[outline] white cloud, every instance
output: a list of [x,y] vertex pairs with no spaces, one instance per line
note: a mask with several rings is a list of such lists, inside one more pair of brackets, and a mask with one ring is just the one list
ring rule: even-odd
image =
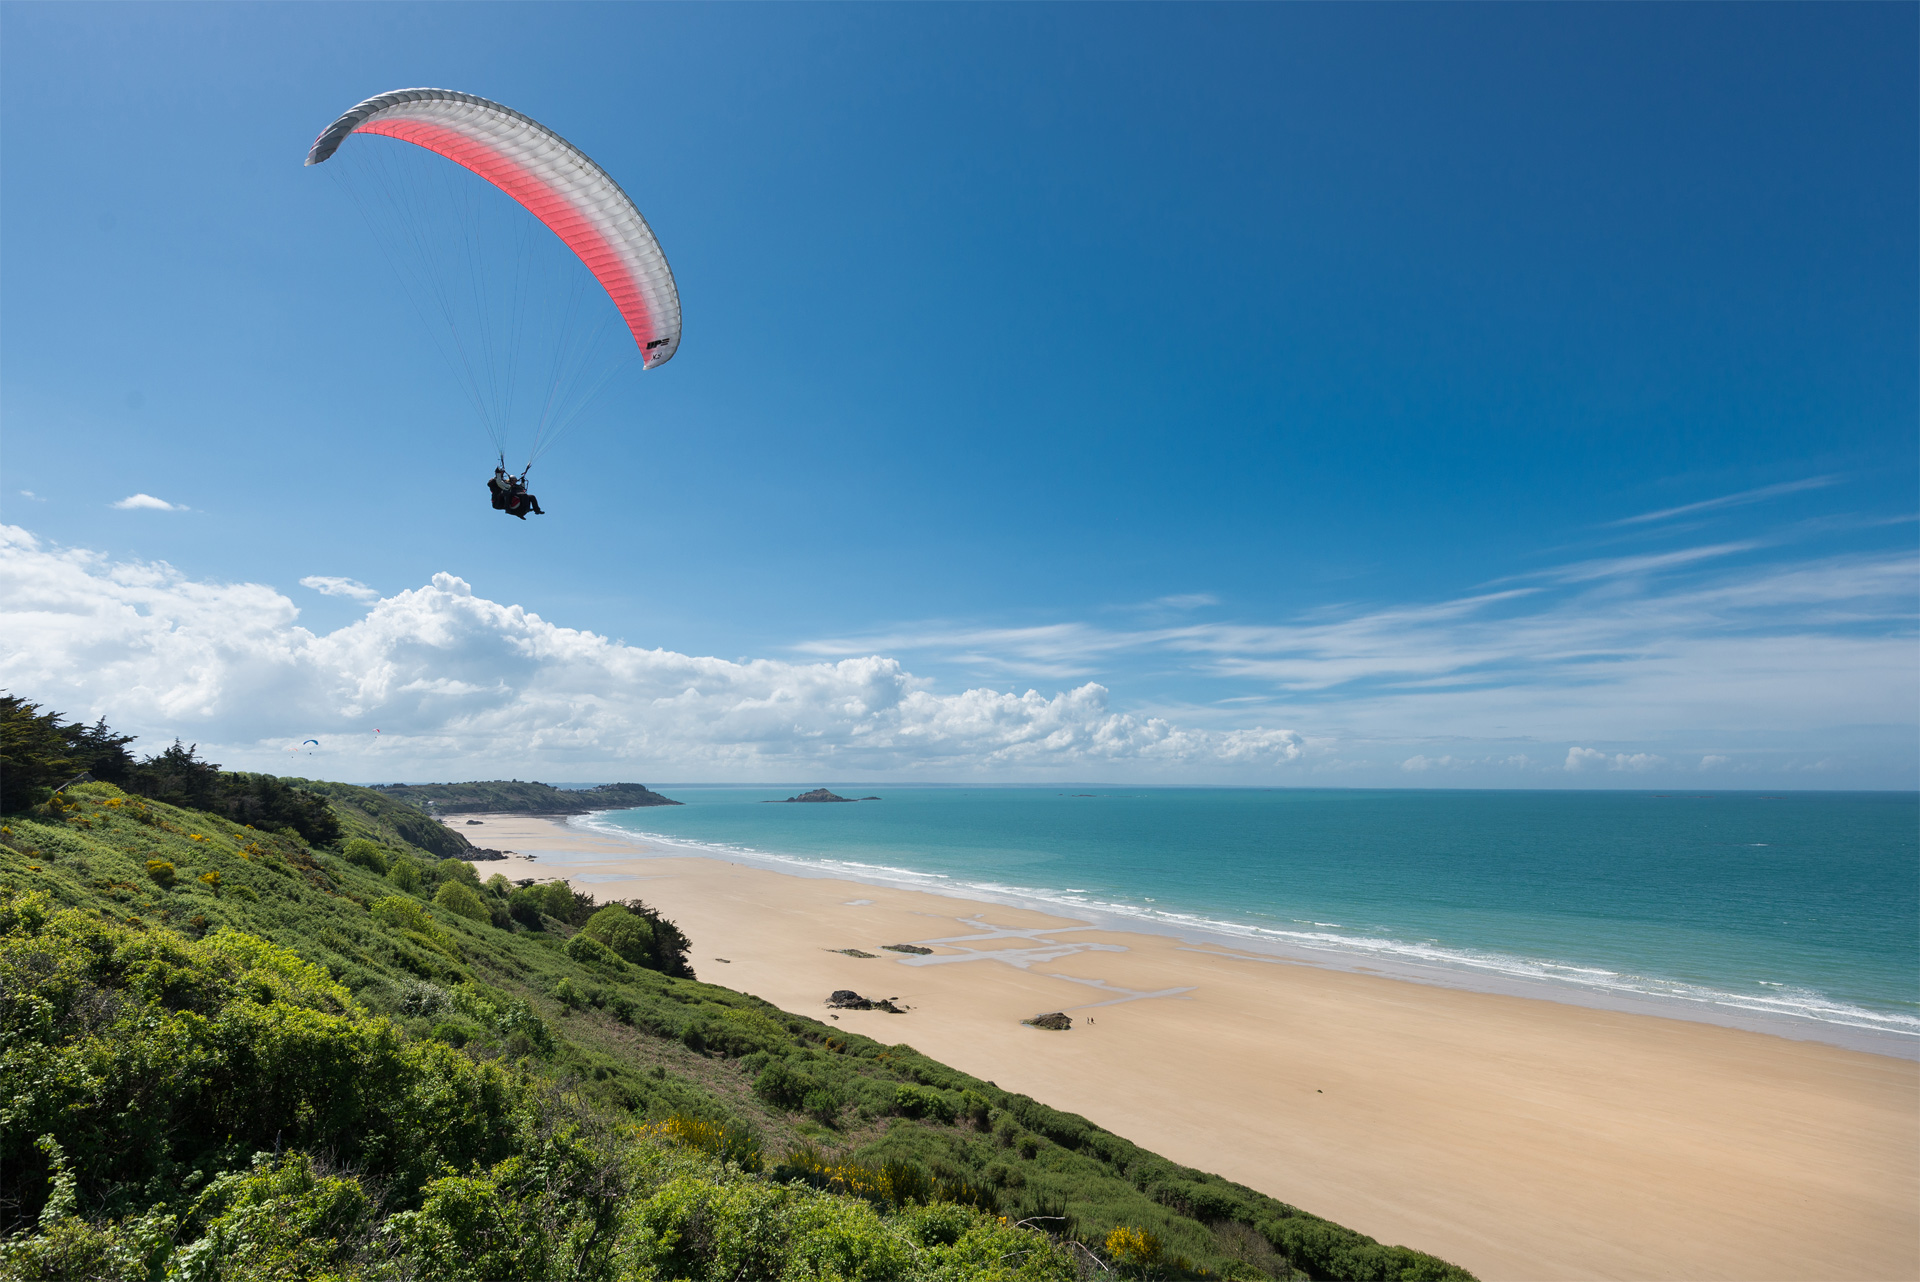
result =
[[183,505],[176,505],[146,493],[137,493],[112,504],[115,509],[124,510],[184,511],[188,509]]
[[1914,592],[1920,569],[1910,552],[1860,553],[1701,571],[1732,548],[1725,544],[1610,565],[1573,567],[1541,584],[1434,601],[1317,612],[1290,622],[1111,629],[1074,621],[1012,629],[929,627],[807,645],[815,654],[920,653],[973,670],[1097,677],[1128,662],[1184,660],[1184,674],[1229,684],[1230,698],[1206,700],[1216,712],[1238,714],[1254,706],[1292,726],[1317,725],[1349,737],[1417,744],[1437,736],[1561,743],[1601,740],[1644,746],[1673,734],[1766,735],[1777,748],[1835,727],[1911,727],[1920,697],[1914,628]]
[[0,526],[0,588],[9,604],[0,638],[0,662],[11,689],[75,715],[101,715],[133,732],[198,739],[230,764],[266,764],[293,733],[326,737],[335,762],[351,755],[353,738],[381,727],[381,774],[428,770],[449,775],[535,768],[557,774],[733,779],[795,776],[1049,777],[1260,778],[1302,754],[1301,736],[1280,728],[1198,729],[1111,709],[1107,689],[1092,682],[1049,695],[976,689],[941,695],[894,659],[870,655],[810,663],[724,660],[635,647],[548,622],[521,607],[485,600],[451,573],[381,600],[359,621],[324,635],[299,627],[295,605],[270,586],[195,582],[162,562],[113,562],[94,552],[46,547],[22,529]]
[[1607,760],[1607,755],[1597,750],[1576,746],[1570,748],[1565,759],[1564,768],[1570,772],[1577,772],[1592,767],[1603,767]]
[[1607,754],[1597,750],[1576,746],[1569,749],[1563,768],[1570,772],[1580,772],[1590,769],[1604,769],[1620,772],[1644,773],[1669,764],[1665,757],[1644,752]]
[[1730,760],[1727,756],[1710,754],[1702,757],[1699,769],[1708,770],[1728,764]]
[[300,585],[327,596],[343,597],[363,602],[375,601],[379,596],[379,592],[354,579],[335,576],[312,575],[299,579]]
[[1841,479],[1836,476],[1822,476],[1777,484],[1629,517],[1609,523],[1615,526],[1621,526],[1656,522],[1706,511],[1758,502],[1788,494],[1831,486]]

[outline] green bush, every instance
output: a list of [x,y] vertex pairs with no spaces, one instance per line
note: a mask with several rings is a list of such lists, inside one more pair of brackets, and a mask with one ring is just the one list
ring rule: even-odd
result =
[[172,862],[158,859],[146,860],[146,872],[153,881],[164,889],[172,889],[177,878],[177,868]]
[[344,843],[343,854],[348,862],[367,869],[380,876],[385,876],[388,871],[388,862],[386,854],[378,844],[364,838],[353,838]]
[[654,945],[654,933],[649,923],[620,904],[609,904],[595,911],[582,928],[582,934],[593,938],[629,962],[643,966],[651,963]]
[[[10,1218],[37,1218],[48,1193],[53,1158],[34,1138],[50,1134],[65,1157],[81,1204],[116,1215],[139,1209],[127,1200],[143,1189],[172,1188],[189,1171],[215,1172],[257,1150],[325,1151],[341,1162],[389,1182],[403,1197],[442,1168],[504,1158],[514,1144],[514,1092],[499,1068],[475,1063],[435,1042],[409,1043],[387,1022],[371,1019],[323,970],[257,938],[225,930],[192,942],[169,933],[112,926],[75,910],[55,910],[44,895],[0,901],[0,975],[37,975],[31,999],[43,1016],[23,1021],[17,1004],[6,1007],[8,1125],[0,1130],[0,1165],[9,1171]],[[103,990],[117,999],[101,1006]]]
[[906,1117],[930,1117],[944,1123],[951,1123],[958,1114],[956,1102],[946,1093],[917,1086],[903,1084],[896,1088],[893,1104],[894,1111]]
[[625,963],[619,955],[597,939],[584,933],[574,935],[568,942],[565,951],[568,957],[578,962],[617,972],[626,970]]
[[432,937],[438,934],[438,929],[431,916],[417,901],[407,896],[393,894],[375,902],[370,909],[372,916],[382,924]]
[[423,882],[418,865],[404,855],[393,862],[387,874],[389,880],[400,889],[410,893],[418,890]]
[[449,880],[442,884],[434,897],[435,903],[462,917],[484,924],[491,924],[491,913],[488,906],[478,893],[462,880]]

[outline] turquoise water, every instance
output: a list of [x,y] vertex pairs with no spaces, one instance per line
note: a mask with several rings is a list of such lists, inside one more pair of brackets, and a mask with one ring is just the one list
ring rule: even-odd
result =
[[855,805],[765,805],[795,789],[667,788],[684,806],[609,813],[584,822],[733,857],[1115,918],[1364,964],[1411,967],[1478,987],[1496,981],[1669,1005],[1674,1013],[1816,1024],[1920,1043],[1920,796],[1884,793],[1699,794],[1207,789],[909,788],[872,786],[837,790],[884,799]]

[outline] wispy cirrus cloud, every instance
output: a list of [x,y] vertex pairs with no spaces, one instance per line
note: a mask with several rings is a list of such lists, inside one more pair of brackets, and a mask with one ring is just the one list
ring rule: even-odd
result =
[[[1275,716],[1326,743],[1415,742],[1427,739],[1649,742],[1687,734],[1783,747],[1799,736],[1838,727],[1912,727],[1920,697],[1915,626],[1920,562],[1907,550],[1753,561],[1736,555],[1770,545],[1748,539],[1558,566],[1528,576],[1531,582],[1429,602],[1325,609],[1280,624],[1198,624],[1153,628],[1103,628],[1080,621],[1018,629],[908,628],[814,645],[852,650],[883,639],[888,650],[1019,674],[1032,664],[1115,680],[1115,670],[1176,667],[1188,676],[1186,700],[1159,704],[1171,716]],[[1634,751],[1608,750],[1609,771],[1679,768],[1639,745]],[[1401,769],[1421,773],[1468,761],[1422,751]]]
[[1648,524],[1725,508],[1761,502],[1774,498],[1831,486],[1840,482],[1840,476],[1819,476],[1752,489],[1664,509],[1639,514],[1608,523],[1615,527]]

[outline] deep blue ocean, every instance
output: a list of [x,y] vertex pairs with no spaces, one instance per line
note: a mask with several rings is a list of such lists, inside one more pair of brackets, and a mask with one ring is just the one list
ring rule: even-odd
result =
[[1314,954],[1337,964],[1403,966],[1470,986],[1530,985],[1711,1019],[1718,1012],[1809,1029],[1808,1022],[1920,1045],[1920,797],[1910,793],[1711,793],[837,786],[842,795],[882,797],[858,804],[762,804],[799,789],[666,787],[684,806],[615,812],[576,822],[682,843],[728,858],[1036,906]]

